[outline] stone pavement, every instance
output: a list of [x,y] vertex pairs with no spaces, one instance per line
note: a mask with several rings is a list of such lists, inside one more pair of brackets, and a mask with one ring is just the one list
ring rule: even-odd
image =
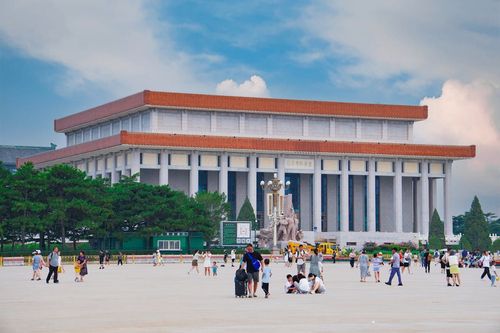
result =
[[[293,271],[280,264],[272,264],[271,297],[265,300],[260,289],[258,299],[238,299],[234,297],[233,268],[219,267],[219,277],[207,277],[186,274],[190,264],[170,264],[160,267],[141,265],[110,266],[101,271],[94,265],[89,266],[89,274],[84,283],[75,283],[72,267],[66,266],[67,272],[61,276],[59,285],[30,281],[31,267],[0,267],[0,333],[73,332],[104,332],[108,333],[129,332],[315,332],[493,332],[500,332],[500,287],[491,288],[488,281],[480,281],[480,269],[461,269],[462,287],[445,287],[444,277],[438,267],[432,267],[432,274],[426,275],[419,266],[413,275],[404,275],[404,287],[388,286],[371,282],[359,283],[359,270],[350,268],[347,263],[327,264],[325,266],[325,280],[328,290],[326,295],[287,295],[282,292],[285,274]],[[382,270],[382,279],[388,279],[388,266]]]

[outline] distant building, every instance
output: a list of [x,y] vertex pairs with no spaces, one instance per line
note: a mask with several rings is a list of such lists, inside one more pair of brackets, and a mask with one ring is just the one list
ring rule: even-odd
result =
[[[428,240],[430,215],[437,206],[437,197],[443,195],[445,235],[452,236],[451,200],[452,165],[454,161],[475,157],[475,146],[427,145],[413,143],[413,123],[427,119],[427,106],[388,105],[220,96],[146,91],[56,120],[55,130],[66,135],[68,147],[18,160],[19,165],[30,160],[39,168],[62,163],[71,164],[93,177],[109,178],[114,184],[123,176],[137,175],[140,182],[164,185],[194,196],[199,191],[217,191],[226,193],[234,215],[238,213],[244,200],[248,197],[262,226],[268,226],[265,197],[259,183],[271,179],[276,172],[282,181],[291,180],[291,186],[285,192],[293,194],[293,205],[297,212],[305,239],[311,241],[315,238],[336,239],[341,246],[360,246],[369,240],[377,243]],[[443,189],[443,194],[437,192],[438,182]]]
[[55,150],[57,146],[55,144],[51,143],[49,147],[33,146],[24,146],[4,145],[0,145],[0,160],[4,165],[8,169],[12,172],[16,172],[16,162],[17,158],[26,158],[37,154]]

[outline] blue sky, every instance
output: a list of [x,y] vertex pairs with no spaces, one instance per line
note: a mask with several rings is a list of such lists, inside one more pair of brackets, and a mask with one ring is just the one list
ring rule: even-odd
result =
[[53,120],[144,89],[378,103],[429,104],[430,119],[415,128],[416,142],[451,144],[478,144],[478,159],[458,162],[455,166],[457,197],[454,209],[456,213],[469,204],[473,194],[479,194],[487,209],[500,213],[500,159],[499,155],[500,129],[500,44],[499,1],[470,2],[464,1],[381,1],[376,3],[357,1],[240,1],[32,1],[0,1],[0,144],[48,145],[51,141],[63,147],[63,136],[53,132]]

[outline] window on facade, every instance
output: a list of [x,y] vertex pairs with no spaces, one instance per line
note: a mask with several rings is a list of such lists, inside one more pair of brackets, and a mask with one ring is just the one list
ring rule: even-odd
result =
[[126,117],[128,118],[123,118],[121,121],[121,129],[126,131],[130,131],[130,118]]
[[139,132],[140,130],[140,116],[138,115],[133,117],[132,118],[132,129],[130,129],[134,132]]
[[97,126],[92,128],[92,140],[95,140],[100,138],[99,135],[99,127]]
[[108,123],[101,126],[101,138],[110,136],[111,134],[111,124]]
[[112,122],[112,135],[115,135],[119,133],[120,131],[120,122],[119,120]]
[[146,112],[141,115],[142,131],[145,132],[149,132],[150,130],[151,121],[150,112]]
[[83,133],[83,141],[86,142],[90,141],[91,139],[91,129],[85,129]]
[[160,250],[167,251],[180,251],[181,249],[180,244],[180,240],[158,240],[157,244],[157,248]]
[[83,133],[80,131],[75,134],[75,144],[79,144],[82,143],[83,139]]

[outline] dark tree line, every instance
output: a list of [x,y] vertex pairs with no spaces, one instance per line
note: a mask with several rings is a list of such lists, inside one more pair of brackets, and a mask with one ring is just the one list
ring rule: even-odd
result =
[[192,198],[167,186],[156,186],[136,182],[134,177],[126,177],[112,187],[107,179],[90,179],[84,172],[67,165],[58,165],[42,170],[36,170],[30,162],[19,168],[16,173],[12,174],[0,164],[0,251],[4,250],[5,244],[24,246],[25,242],[38,241],[42,250],[52,242],[60,242],[64,248],[67,239],[71,240],[75,249],[77,240],[107,237],[122,239],[129,233],[135,233],[146,237],[174,231],[203,232],[206,242],[216,238],[220,220],[229,215],[229,206],[224,195],[216,192],[202,192]]

